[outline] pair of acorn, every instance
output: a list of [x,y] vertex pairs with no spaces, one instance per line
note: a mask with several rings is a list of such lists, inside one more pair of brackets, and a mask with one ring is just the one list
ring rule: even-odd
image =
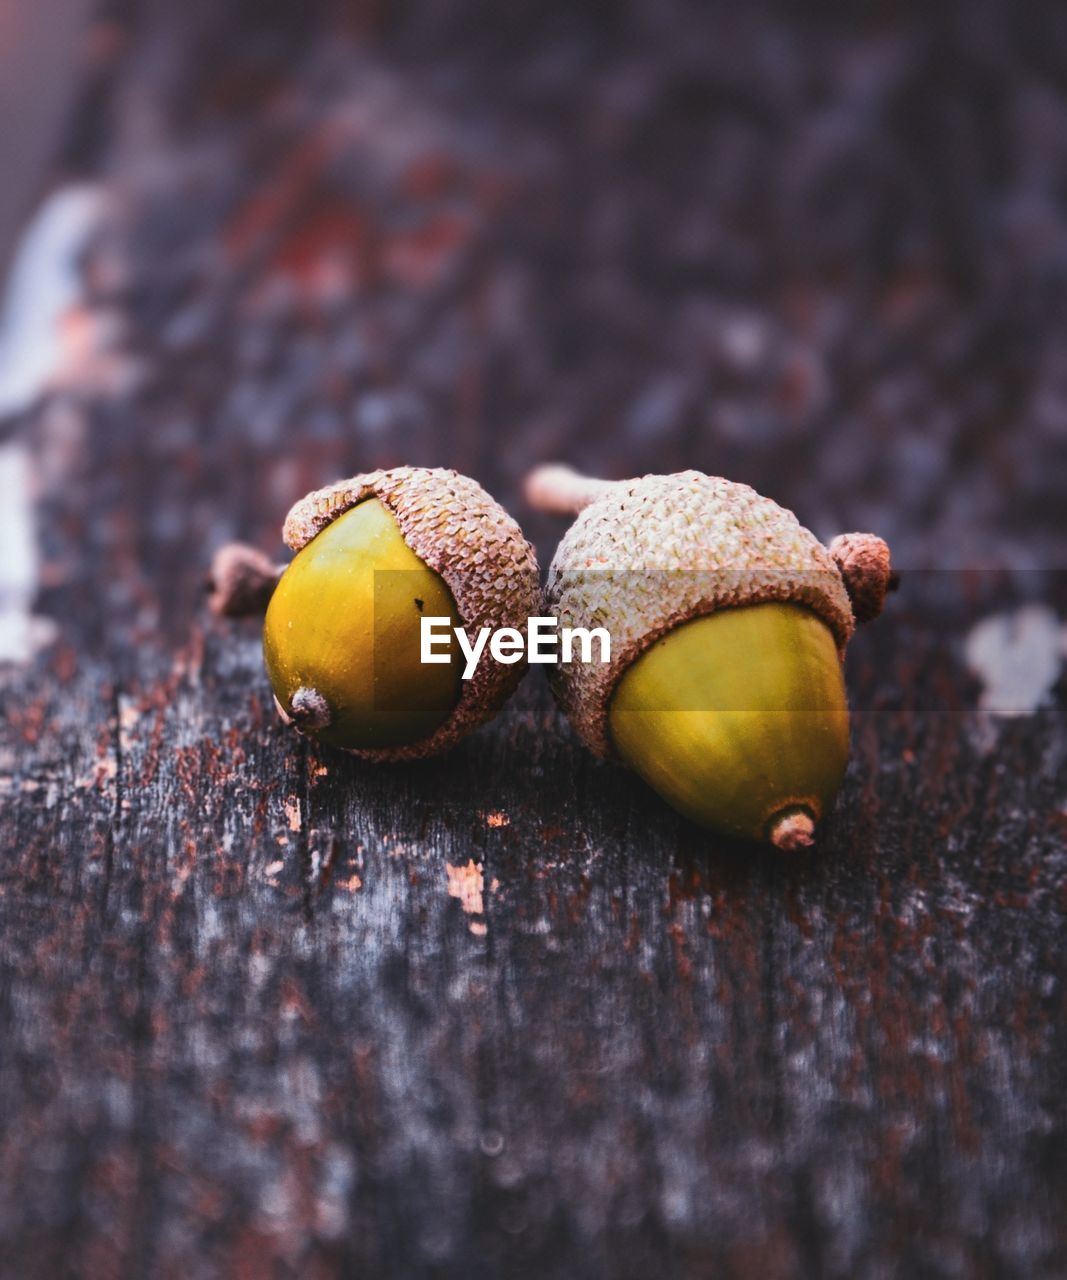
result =
[[550,676],[559,702],[586,746],[635,770],[673,807],[705,827],[790,849],[807,846],[839,787],[847,764],[849,723],[841,663],[855,624],[877,616],[892,578],[887,546],[872,534],[846,534],[824,548],[793,514],[746,486],[694,471],[615,482],[585,479],[563,466],[535,470],[526,483],[527,498],[536,509],[578,516],[557,549],[542,593],[535,553],[516,523],[474,480],[449,470],[403,467],[363,474],[309,494],[290,510],[282,535],[296,556],[284,570],[240,543],[220,550],[213,566],[212,608],[230,617],[266,609],[263,651],[279,714],[301,732],[370,760],[397,761],[439,754],[499,711],[526,667],[482,660],[469,681],[460,680],[460,663],[424,664],[420,659],[420,617],[449,617],[455,626],[524,629],[531,615],[553,614],[562,626],[606,628],[612,638],[610,662],[558,664]]

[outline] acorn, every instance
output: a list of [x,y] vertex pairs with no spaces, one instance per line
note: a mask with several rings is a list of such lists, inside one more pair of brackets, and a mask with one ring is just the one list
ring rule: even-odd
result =
[[564,466],[538,468],[527,480],[527,498],[537,509],[578,517],[560,543],[549,571],[543,608],[564,626],[606,629],[612,639],[608,662],[557,664],[551,675],[556,696],[580,737],[596,755],[626,763],[679,812],[707,828],[791,850],[810,845],[843,780],[849,749],[849,720],[842,665],[856,621],[875,617],[893,580],[887,545],[872,534],[847,534],[824,547],[792,514],[749,487],[693,471],[614,482],[585,479]]
[[246,602],[260,601],[275,576],[264,623],[264,658],[280,716],[303,733],[364,758],[382,761],[409,760],[441,753],[497,713],[524,673],[525,663],[479,662],[470,679],[461,679],[463,663],[454,645],[447,661],[421,661],[421,618],[448,617],[452,626],[523,629],[539,603],[539,575],[535,554],[516,523],[475,481],[450,470],[402,467],[358,475],[311,493],[293,506],[284,522],[283,540],[297,554],[281,574],[261,554],[242,547],[224,547],[215,557],[211,606],[220,615],[237,613],[226,583],[236,581]]

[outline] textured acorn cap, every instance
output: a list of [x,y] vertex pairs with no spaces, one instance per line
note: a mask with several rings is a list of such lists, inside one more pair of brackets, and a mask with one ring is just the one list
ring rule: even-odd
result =
[[611,662],[558,664],[552,679],[561,705],[584,742],[601,757],[613,755],[607,714],[611,697],[622,674],[643,651],[679,624],[720,609],[773,601],[805,604],[828,625],[842,657],[855,625],[843,578],[830,552],[788,511],[744,485],[692,471],[602,485],[560,542],[547,578],[544,611],[558,615],[560,627],[606,627],[611,637]]
[[[365,499],[377,498],[394,516],[406,544],[449,586],[463,626],[471,633],[486,625],[492,628],[513,627],[525,632],[528,618],[539,610],[539,576],[535,554],[514,519],[475,481],[452,470],[402,467],[361,474],[311,493],[292,506],[284,524],[283,539],[296,553],[336,518]],[[494,716],[525,674],[526,662],[509,665],[483,659],[470,680],[461,682],[459,699],[448,718],[428,737],[400,747],[352,750],[354,756],[381,761],[411,760],[444,752],[471,731]]]

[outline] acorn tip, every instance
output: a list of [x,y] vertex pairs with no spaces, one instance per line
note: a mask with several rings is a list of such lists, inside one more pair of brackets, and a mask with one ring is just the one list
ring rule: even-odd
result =
[[771,844],[785,852],[796,852],[813,846],[815,825],[812,815],[805,809],[794,808],[785,811],[773,818],[769,827],[768,838]]
[[304,732],[326,728],[331,722],[331,714],[328,702],[316,689],[302,686],[295,691],[290,700],[288,711],[288,718],[299,731]]

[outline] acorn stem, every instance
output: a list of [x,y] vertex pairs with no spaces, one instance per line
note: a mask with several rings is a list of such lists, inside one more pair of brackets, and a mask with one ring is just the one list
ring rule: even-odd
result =
[[840,572],[857,622],[864,623],[875,619],[882,610],[887,592],[898,589],[899,577],[892,569],[890,551],[885,541],[875,535],[867,533],[848,533],[837,536],[830,542],[828,549]]
[[276,585],[286,566],[275,563],[256,547],[242,543],[228,543],[219,548],[213,557],[210,572],[205,585],[209,593],[208,606],[216,616],[235,618],[263,615]]
[[774,816],[768,825],[768,841],[783,852],[794,852],[813,846],[815,825],[812,815],[807,809],[799,807],[791,807]]
[[620,482],[598,479],[585,476],[565,464],[546,464],[536,468],[527,476],[524,487],[526,501],[536,510],[557,515],[575,515],[605,495]]

